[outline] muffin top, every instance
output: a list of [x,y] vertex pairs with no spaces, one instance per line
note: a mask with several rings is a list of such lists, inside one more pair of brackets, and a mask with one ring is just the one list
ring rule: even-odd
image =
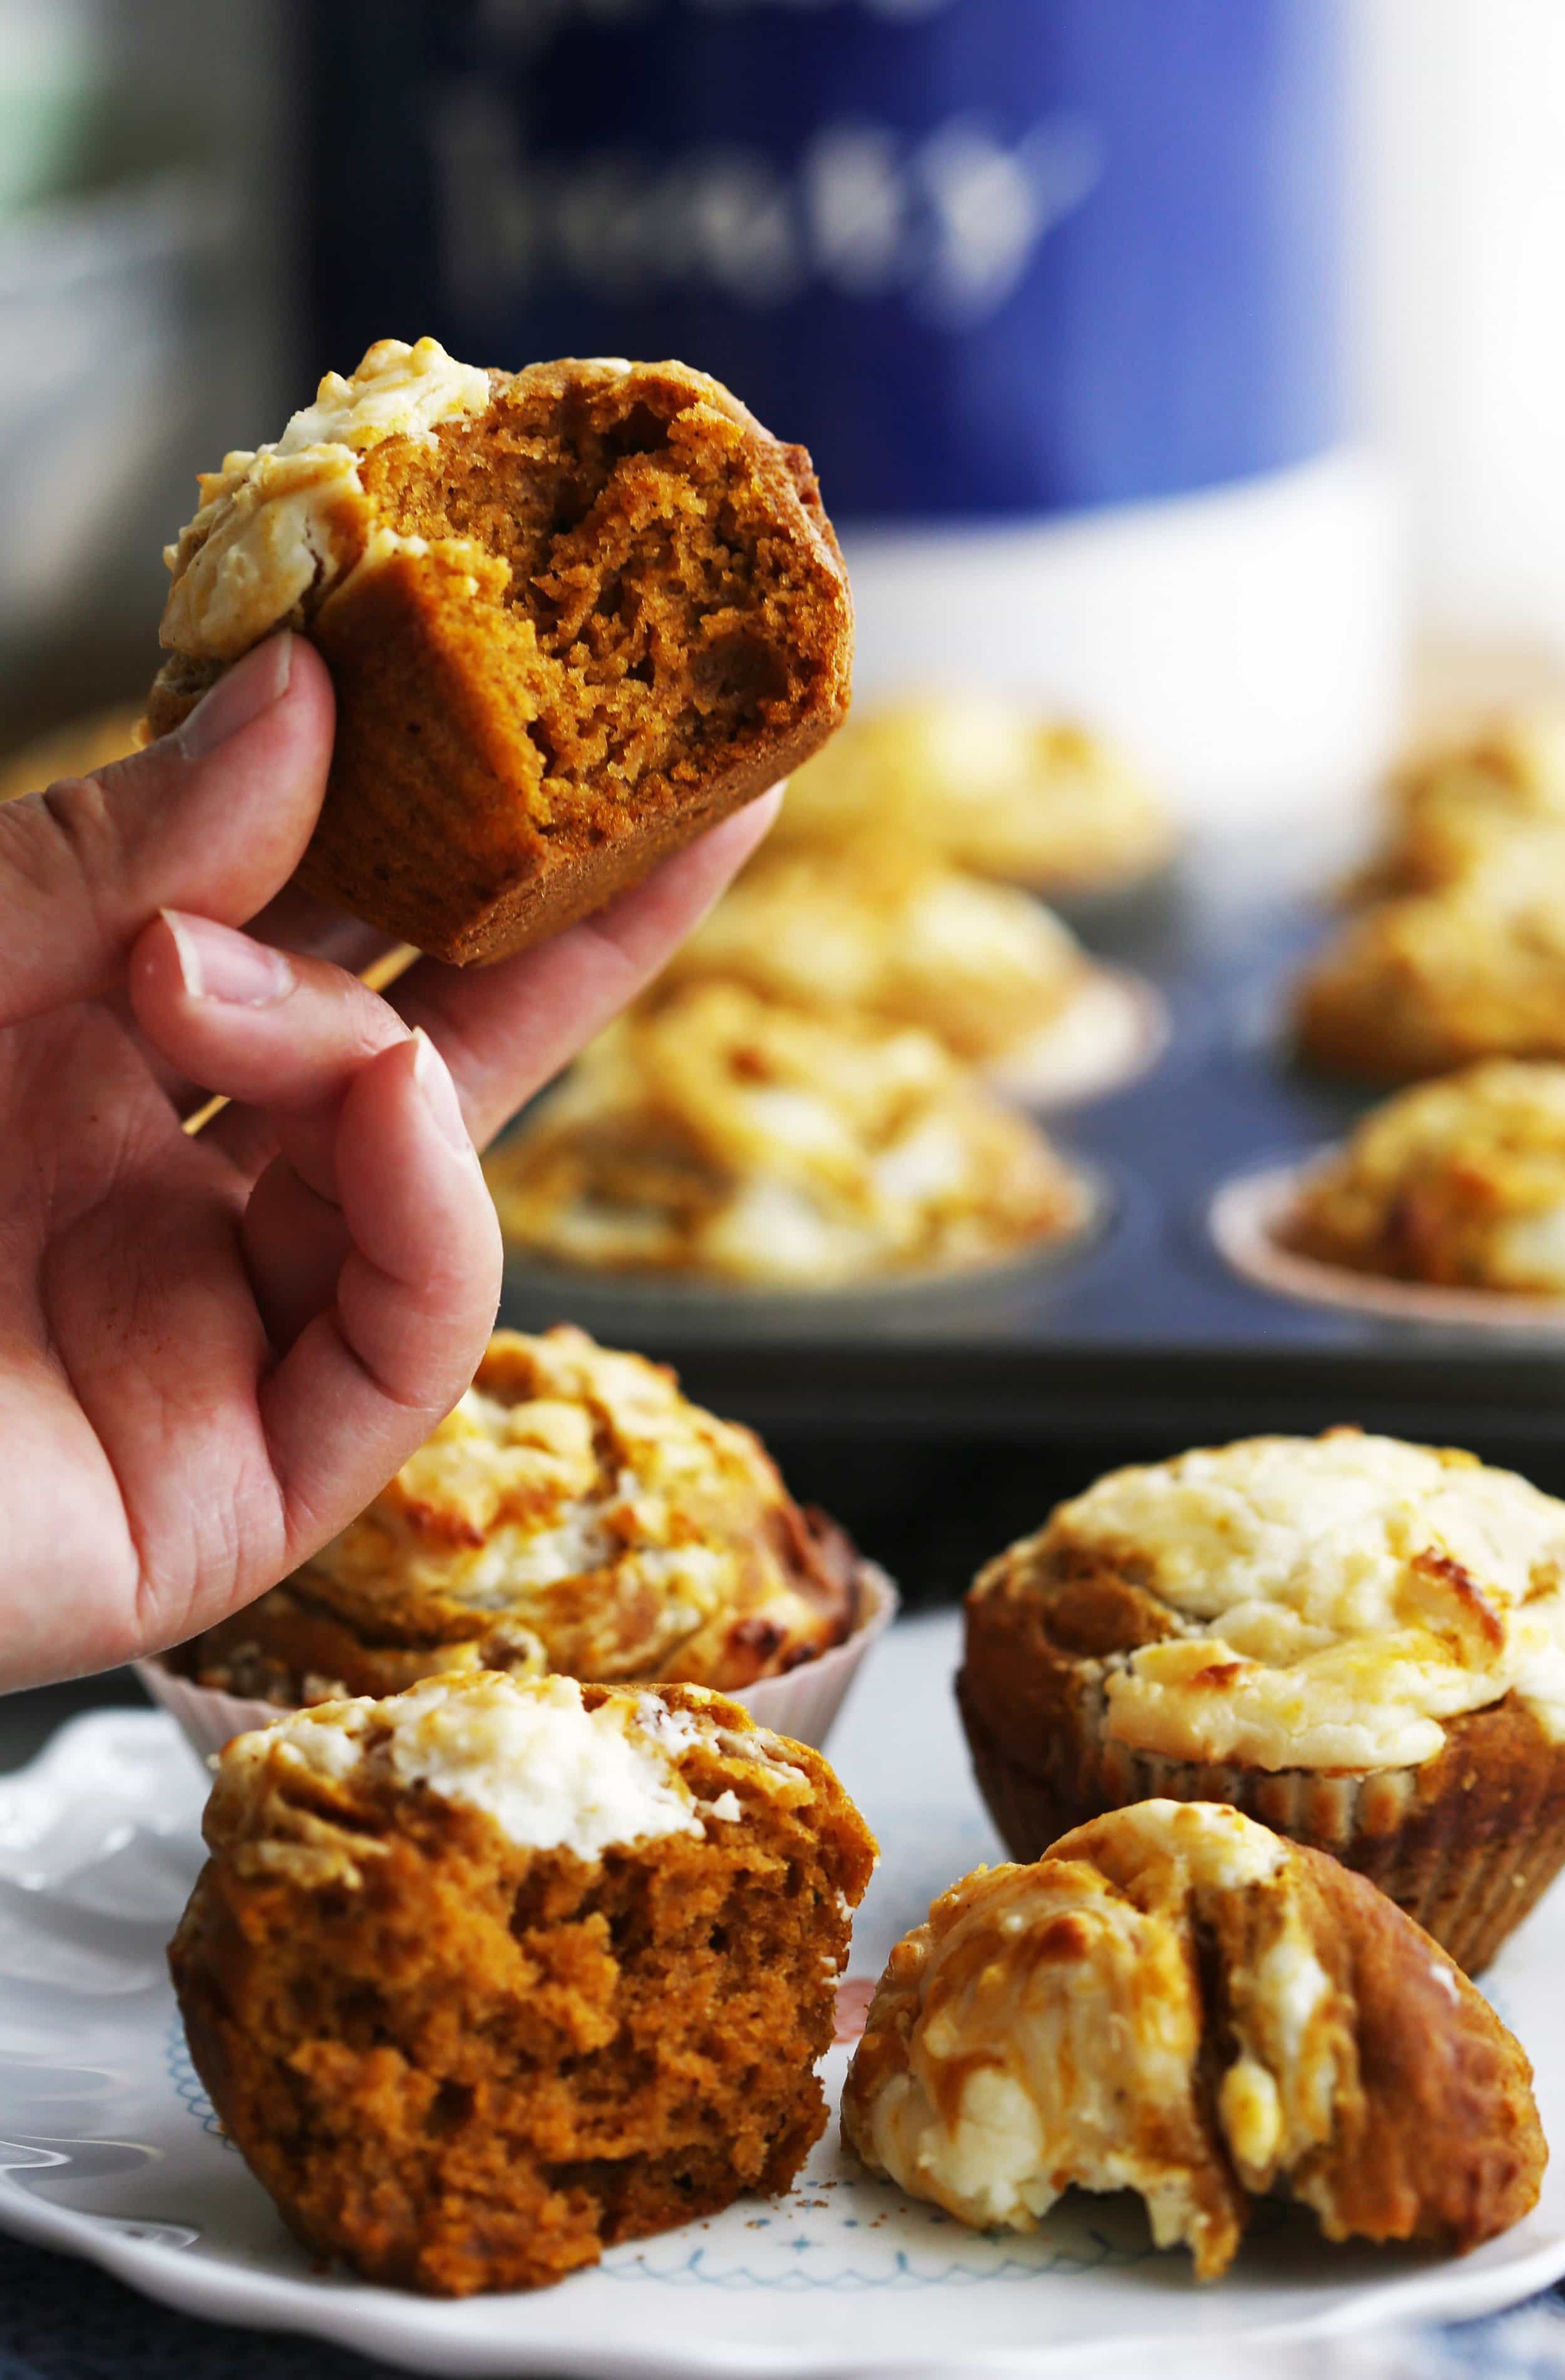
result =
[[1288,1243],[1325,1260],[1406,1279],[1516,1291],[1565,1292],[1565,1064],[1494,1061],[1400,1093],[1364,1117],[1341,1150],[1308,1174],[1282,1235]]
[[1565,706],[1547,702],[1518,707],[1467,734],[1415,755],[1394,776],[1388,790],[1389,831],[1384,849],[1373,864],[1367,880],[1376,889],[1410,892],[1437,889],[1462,881],[1494,859],[1501,845],[1515,836],[1529,840],[1535,859],[1547,857],[1557,868],[1565,861]]
[[973,1594],[1037,1600],[1055,1645],[1081,1653],[1083,1670],[1101,1680],[1109,1735],[1146,1754],[1264,1768],[1371,1769],[1420,1764],[1441,1750],[1445,1720],[1515,1693],[1553,1738],[1565,1731],[1565,1506],[1513,1474],[1486,1466],[1470,1455],[1338,1428],[1317,1439],[1260,1438],[1115,1472],[1056,1511],[1039,1534],[1013,1547],[981,1572]]
[[[831,1773],[817,1755],[753,1724],[740,1706],[696,1687],[607,1688],[553,1676],[537,1679],[478,1672],[431,1678],[395,1696],[324,1703],[231,1740],[220,1758],[203,1829],[212,1851],[249,1844],[261,1862],[307,1869],[318,1858],[343,1873],[381,1851],[385,1838],[368,1832],[334,1842],[320,1820],[338,1805],[371,1808],[383,1819],[409,1795],[481,1814],[513,1845],[596,1861],[612,1849],[737,1825],[746,1815],[742,1792],[791,1809],[806,1805]],[[323,1789],[326,1811],[298,1794],[307,1778]]]
[[493,1666],[595,1679],[660,1677],[733,1686],[790,1667],[845,1635],[852,1616],[854,1560],[845,1539],[801,1515],[756,1437],[686,1400],[672,1372],[561,1325],[540,1336],[496,1331],[469,1391],[370,1506],[285,1585],[294,1600],[323,1608],[372,1645],[442,1647],[454,1666],[484,1653]]
[[1489,1056],[1565,1058],[1565,905],[1517,849],[1500,852],[1493,867],[1448,891],[1379,903],[1346,923],[1305,972],[1298,992],[1298,1023],[1304,1049],[1320,1062],[1351,1074],[1390,1079],[1442,1073]]
[[843,2134],[870,2166],[973,2224],[1031,2229],[1067,2185],[1142,2194],[1158,2244],[1187,2243],[1202,2279],[1219,2275],[1235,2254],[1251,2195],[1283,2188],[1314,2207],[1328,2237],[1422,2238],[1466,2247],[1515,2221],[1534,2201],[1545,2155],[1524,2057],[1453,1963],[1372,1886],[1221,1804],[1152,1800],[1107,1814],[1062,1839],[1037,1864],[979,1870],[944,1894],[891,1955],[843,2094]]
[[1088,971],[1075,937],[1047,909],[1017,891],[965,874],[914,844],[863,835],[837,849],[814,846],[760,854],[675,956],[660,982],[660,990],[696,978],[728,978],[796,1007],[835,1014],[853,1010],[926,1027],[964,1059],[980,1062],[995,1058],[1066,1007]]
[[1082,727],[1043,716],[1001,697],[976,691],[912,699],[855,713],[828,747],[793,775],[774,841],[837,843],[867,828],[921,844],[963,867],[1043,888],[1089,883],[1143,871],[1165,859],[1172,843],[1171,825],[1161,805],[1121,756]]
[[680,1270],[751,1282],[832,1285],[890,1273],[952,1269],[990,1259],[1078,1226],[1087,1211],[1086,1195],[1034,1124],[992,1099],[932,1036],[857,1017],[826,1018],[766,1001],[739,984],[696,982],[655,1008],[620,1019],[590,1047],[563,1087],[486,1166],[503,1227],[513,1242],[567,1263],[613,1269]]

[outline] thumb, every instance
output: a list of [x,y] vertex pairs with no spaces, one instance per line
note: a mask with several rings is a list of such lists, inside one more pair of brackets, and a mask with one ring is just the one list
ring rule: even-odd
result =
[[0,1027],[106,991],[119,980],[131,944],[160,908],[175,906],[236,925],[253,916],[291,875],[316,823],[331,757],[334,701],[324,664],[306,640],[285,633],[250,652],[218,681],[176,732],[124,761],[0,807]]

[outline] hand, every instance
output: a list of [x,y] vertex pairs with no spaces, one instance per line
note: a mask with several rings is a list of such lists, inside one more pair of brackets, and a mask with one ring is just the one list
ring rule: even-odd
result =
[[[471,1379],[494,1318],[502,1268],[498,1230],[475,1149],[655,972],[766,831],[775,795],[730,820],[601,915],[540,949],[471,977],[420,959],[382,1000],[350,974],[385,947],[370,931],[285,892],[318,812],[330,757],[334,703],[326,670],[308,642],[283,635],[250,654],[215,686],[176,735],[91,777],[0,808],[0,1688],[108,1666],[188,1637],[259,1595],[347,1523],[447,1412]],[[232,1101],[193,1137],[181,1123],[217,1092]]]

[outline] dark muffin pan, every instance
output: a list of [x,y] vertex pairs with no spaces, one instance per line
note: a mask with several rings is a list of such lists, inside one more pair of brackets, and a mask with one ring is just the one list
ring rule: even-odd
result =
[[1072,1249],[953,1280],[849,1293],[769,1293],[646,1283],[512,1267],[501,1318],[524,1329],[568,1317],[599,1336],[675,1362],[691,1393],[768,1431],[829,1431],[841,1439],[997,1439],[1169,1446],[1262,1430],[1308,1430],[1343,1420],[1403,1436],[1524,1452],[1565,1443],[1565,1337],[1504,1328],[1502,1300],[1494,1330],[1399,1320],[1294,1302],[1239,1279],[1214,1249],[1206,1220],[1211,1196],[1228,1179],[1336,1141],[1377,1095],[1313,1076],[1292,1057],[1286,1031],[1286,988],[1308,947],[1329,929],[1329,853],[1225,845],[1192,854],[1181,870],[1145,894],[1082,909],[1073,920],[1092,949],[1146,974],[1165,990],[1173,1014],[1171,1044],[1154,1071],[1111,1096],[1049,1118],[1050,1132],[1099,1182],[1105,1208],[1098,1229]]

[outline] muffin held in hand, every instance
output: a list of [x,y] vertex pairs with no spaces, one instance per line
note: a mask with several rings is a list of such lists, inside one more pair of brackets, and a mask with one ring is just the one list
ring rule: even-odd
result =
[[1362,889],[1380,892],[1432,892],[1469,880],[1519,842],[1528,849],[1531,863],[1565,877],[1565,705],[1541,703],[1518,707],[1469,734],[1414,756],[1394,775],[1389,787],[1387,832],[1382,849],[1362,878]]
[[570,1326],[535,1336],[496,1331],[470,1390],[366,1511],[297,1572],[230,1620],[168,1657],[173,1668],[206,1686],[292,1706],[331,1694],[387,1694],[437,1671],[480,1669],[605,1681],[675,1679],[733,1691],[792,1670],[843,1640],[854,1621],[859,1561],[850,1540],[821,1514],[796,1507],[758,1439],[685,1399],[674,1374],[635,1354],[606,1350]]
[[503,1228],[514,1247],[558,1263],[620,1271],[680,1272],[758,1285],[840,1286],[895,1275],[946,1272],[991,1262],[1077,1231],[1090,1215],[1090,1195],[1033,1124],[994,1099],[928,1034],[847,1015],[831,1019],[767,1002],[739,984],[694,983],[659,1005],[616,1021],[486,1168]]
[[1447,1073],[1492,1056],[1565,1061],[1565,873],[1557,889],[1514,851],[1502,866],[1448,892],[1377,904],[1347,922],[1306,970],[1295,990],[1295,1025],[1303,1056],[1326,1071],[1366,1081],[1396,1082]]
[[1496,1061],[1401,1092],[1365,1117],[1341,1150],[1310,1171],[1279,1234],[1284,1244],[1324,1263],[1394,1279],[1532,1294],[1565,1294],[1565,1065]]
[[603,2247],[713,2212],[745,2192],[783,2190],[825,2123],[814,2064],[832,2040],[834,1985],[874,1857],[873,1839],[819,1755],[750,1724],[738,1706],[689,1686],[635,1691],[482,1674],[431,1680],[396,1698],[330,1704],[233,1741],[223,1755],[203,1826],[210,1852],[169,1953],[192,2058],[225,2128],[303,2245],[374,2280],[449,2295],[542,2285],[598,2258]]
[[176,725],[225,667],[277,627],[300,627],[323,652],[335,685],[337,733],[325,802],[298,880],[386,932],[455,964],[491,962],[581,917],[796,766],[825,739],[847,710],[853,615],[843,562],[804,450],[780,443],[718,382],[680,364],[567,359],[509,373],[461,365],[426,340],[377,342],[348,381],[331,373],[273,445],[233,454],[200,481],[202,505],[166,556],[173,579],[161,632],[170,656],[152,690],[147,719],[154,735]]
[[843,2134],[869,2168],[974,2226],[1032,2230],[1067,2187],[1140,2194],[1158,2246],[1187,2245],[1201,2280],[1220,2277],[1234,2258],[1254,2197],[1278,2191],[1310,2207],[1328,2240],[1414,2240],[1460,2253],[1512,2226],[1535,2204],[1547,2155],[1523,2051],[1447,1956],[1372,1887],[1317,1852],[1291,1844],[1227,1806],[1161,1799],[1109,1814],[1068,1835],[1033,1865],[980,1869],[947,1892],[892,1953],[843,2091]]
[[1031,1860],[1069,1826],[1153,1795],[1231,1802],[1292,1838],[1325,1849],[1385,1889],[1471,1973],[1484,1966],[1565,1863],[1565,1504],[1467,1454],[1337,1429],[1318,1439],[1260,1438],[1110,1474],[984,1569],[968,1597],[958,1696],[980,1787],[1009,1849]]
[[838,842],[867,829],[924,846],[955,865],[1045,892],[1087,890],[1143,876],[1167,861],[1175,842],[1171,821],[1160,802],[1117,751],[1078,726],[1043,716],[1006,698],[974,691],[936,695],[855,712],[850,726],[793,779],[774,839],[780,844]]

